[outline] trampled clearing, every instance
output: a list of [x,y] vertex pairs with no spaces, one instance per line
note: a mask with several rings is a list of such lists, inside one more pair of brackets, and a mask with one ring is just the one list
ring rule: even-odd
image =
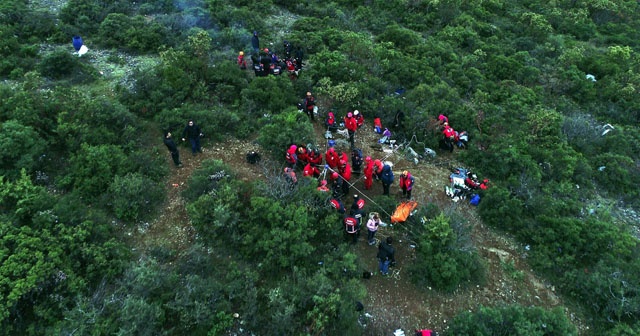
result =
[[[443,188],[448,182],[450,168],[455,166],[455,154],[446,153],[428,162],[415,163],[408,161],[399,152],[389,155],[377,149],[377,136],[366,123],[358,133],[355,146],[363,148],[364,154],[377,158],[385,158],[393,163],[396,176],[403,170],[408,169],[417,178],[413,196],[420,204],[435,203],[442,211],[458,211],[468,220],[471,227],[473,244],[485,261],[487,268],[487,280],[485,285],[459,289],[450,294],[442,293],[429,288],[418,288],[410,282],[406,267],[415,257],[415,244],[409,240],[407,233],[411,228],[404,223],[380,228],[378,238],[392,235],[395,239],[397,266],[392,269],[392,276],[382,277],[377,272],[376,247],[366,244],[366,233],[362,234],[358,243],[352,247],[360,258],[362,269],[376,273],[369,279],[361,279],[368,291],[360,321],[364,326],[364,335],[389,335],[399,328],[407,332],[420,328],[428,328],[437,331],[445,330],[449,321],[460,312],[474,310],[481,306],[499,306],[513,304],[550,308],[563,306],[563,301],[556,293],[554,287],[537,277],[527,265],[526,250],[509,237],[484,225],[479,218],[476,208],[464,202],[455,203],[444,194]],[[222,143],[212,144],[204,142],[203,153],[193,157],[187,148],[182,147],[181,153],[183,168],[173,170],[167,182],[168,198],[163,211],[147,228],[135,234],[143,249],[158,244],[167,245],[181,251],[194,241],[195,231],[188,220],[180,192],[185,187],[189,177],[206,159],[219,159],[229,165],[242,180],[265,178],[259,165],[251,165],[246,162],[245,154],[251,150],[262,151],[253,142],[230,139]],[[368,197],[383,193],[380,183],[374,183],[373,189],[364,193],[362,180],[358,180],[352,190]],[[565,307],[564,311],[580,331],[588,328],[578,314]],[[318,147],[322,150],[326,141],[323,136],[325,131],[320,121],[315,122]],[[392,196],[401,201],[401,194],[396,182],[391,191]],[[166,164],[172,166],[170,155],[166,154]],[[389,222],[388,216],[383,215],[383,221]]]

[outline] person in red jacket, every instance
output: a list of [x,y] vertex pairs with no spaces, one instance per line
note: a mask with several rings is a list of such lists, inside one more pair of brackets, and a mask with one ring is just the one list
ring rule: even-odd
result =
[[[349,161],[349,156],[344,152],[342,152],[340,156],[340,161],[350,162]],[[342,165],[341,163],[340,166]]]
[[338,126],[338,124],[335,118],[335,116],[333,112],[331,111],[329,111],[327,117],[325,121],[325,125],[330,132],[334,132],[337,130]]
[[245,59],[244,58],[244,52],[242,51],[240,51],[238,56],[237,59],[237,63],[240,68],[241,69],[243,70],[247,68],[247,64]]
[[342,187],[342,191],[343,195],[347,195],[349,192],[350,187],[349,183],[352,175],[352,171],[351,166],[347,161],[342,160],[340,161],[340,165],[338,168],[339,174],[342,178],[343,180]]
[[356,109],[353,113],[354,118],[356,121],[357,126],[358,128],[362,126],[364,123],[364,118],[362,114],[357,110]]
[[489,182],[491,182],[487,179],[484,179],[480,185],[479,188],[482,190],[487,190],[489,186]]
[[442,132],[444,137],[444,143],[447,149],[451,152],[453,152],[456,134],[455,130],[451,127],[449,126],[447,122],[444,123],[444,128]]
[[356,133],[358,127],[356,119],[354,117],[352,112],[348,112],[347,115],[344,120],[345,120],[345,128],[346,126],[348,132],[351,149],[355,148],[355,131]]
[[338,155],[333,147],[330,147],[325,154],[325,160],[328,166],[332,169],[336,169],[339,165],[340,159]]
[[377,116],[375,116],[374,119],[374,132],[378,134],[382,134],[383,130],[381,122],[381,119]]
[[377,158],[374,162],[374,173],[376,177],[376,179],[379,179],[382,172],[384,166],[380,160],[378,159]]
[[476,174],[469,171],[465,179],[464,184],[471,189],[479,189],[481,185],[481,183],[479,182]]
[[304,165],[308,163],[309,162],[308,157],[308,151],[303,145],[299,145],[297,151],[297,156],[298,162],[302,165]]
[[408,199],[411,199],[411,194],[414,182],[414,179],[410,172],[404,170],[400,176],[399,183],[401,190],[402,188],[403,196],[407,196]]
[[316,177],[316,178],[320,176],[320,172],[318,168],[310,163],[307,163],[303,169],[303,176],[309,176]]
[[365,159],[364,178],[365,176],[364,185],[365,190],[367,190],[371,189],[373,180],[373,175],[374,165],[371,157],[368,155]]
[[294,169],[296,165],[298,160],[297,155],[297,146],[295,145],[291,145],[287,151],[286,154],[287,167]]
[[309,163],[313,165],[321,165],[322,163],[322,157],[317,149],[311,150],[308,149],[307,152],[307,158]]

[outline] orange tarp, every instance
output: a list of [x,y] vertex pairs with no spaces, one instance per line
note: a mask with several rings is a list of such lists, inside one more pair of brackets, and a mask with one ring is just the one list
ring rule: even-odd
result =
[[416,201],[411,200],[409,201],[405,201],[400,204],[396,209],[391,217],[391,223],[397,223],[404,222],[410,215],[412,211],[416,208],[418,204]]

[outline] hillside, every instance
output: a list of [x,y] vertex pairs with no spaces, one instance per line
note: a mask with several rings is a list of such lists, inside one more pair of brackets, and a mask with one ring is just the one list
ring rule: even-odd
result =
[[[362,269],[377,273],[370,279],[361,279],[367,289],[367,296],[363,301],[365,309],[359,318],[364,335],[375,335],[386,334],[399,328],[408,331],[415,329],[428,328],[438,331],[446,331],[448,322],[462,311],[472,311],[481,306],[497,306],[512,304],[550,308],[561,307],[567,316],[584,334],[588,329],[580,315],[565,305],[553,286],[538,276],[528,267],[526,250],[512,238],[496,232],[482,223],[475,208],[463,202],[457,204],[444,194],[443,187],[447,185],[450,168],[457,165],[455,155],[444,153],[442,157],[415,165],[412,161],[407,161],[400,151],[385,158],[395,163],[394,169],[397,175],[404,169],[409,169],[417,179],[414,196],[421,203],[432,202],[446,212],[461,213],[469,221],[474,248],[478,249],[488,265],[486,284],[474,288],[458,290],[449,294],[430,288],[419,288],[411,283],[402,266],[410,264],[415,257],[415,244],[407,235],[407,230],[411,230],[410,223],[381,228],[378,237],[393,236],[400,240],[396,243],[398,264],[391,277],[381,277],[377,271],[376,247],[367,245],[363,233],[357,245],[350,248],[358,255]],[[135,244],[145,250],[161,244],[167,244],[178,250],[184,250],[195,241],[196,231],[191,225],[180,193],[186,186],[193,171],[199,168],[204,160],[219,159],[231,167],[243,181],[265,178],[264,172],[265,166],[248,164],[244,156],[249,151],[263,152],[260,147],[248,141],[229,139],[223,142],[205,146],[201,156],[183,155],[184,168],[174,170],[167,180],[168,200],[157,218],[149,222],[148,229],[132,231]],[[368,131],[371,122],[367,122],[358,137],[357,146],[365,149],[365,155],[379,156],[383,153],[377,143],[377,134]],[[381,185],[375,184],[373,190],[365,191],[361,180],[354,185],[355,192],[369,199],[381,193]],[[317,143],[327,142],[323,137],[325,131],[319,121],[314,124]],[[394,199],[401,200],[397,188],[393,188]],[[382,221],[389,222],[388,213]],[[372,211],[385,211],[374,207]],[[167,158],[166,165],[172,162]]]
[[[398,329],[431,328],[445,335],[500,335],[636,335],[640,330],[639,188],[640,178],[640,105],[635,94],[640,88],[640,10],[638,1],[367,1],[289,2],[274,0],[224,2],[216,0],[174,1],[69,0],[37,1],[6,0],[0,6],[0,98],[0,335],[387,335]],[[413,197],[420,205],[407,222],[382,228],[377,237],[394,236],[398,262],[389,277],[362,278],[364,271],[377,271],[376,248],[365,243],[363,235],[355,246],[345,237],[341,215],[328,205],[328,195],[317,191],[315,180],[301,177],[292,185],[282,173],[286,148],[291,144],[316,144],[323,153],[327,146],[322,121],[311,122],[295,108],[309,90],[317,98],[321,119],[331,110],[340,118],[358,108],[367,120],[355,139],[366,155],[392,162],[396,178],[389,197],[383,196],[380,184],[365,192],[360,178],[341,199],[348,206],[354,192],[366,198],[365,212],[380,212],[386,222],[401,198],[397,185],[400,171],[409,170],[417,178]],[[453,201],[442,192],[452,168],[463,166],[491,181],[478,206]],[[438,156],[415,163],[399,150],[383,152],[370,128],[375,115],[393,132],[396,143],[409,144],[419,153],[430,147]],[[443,114],[455,130],[469,132],[469,146],[449,153],[436,118]],[[188,142],[178,140],[188,119],[201,126],[203,153],[191,155]],[[297,74],[275,75],[253,70],[253,64],[286,68],[285,55],[301,69]],[[161,136],[173,132],[184,166],[175,169]],[[245,154],[252,149],[263,155],[259,165],[247,164]],[[242,71],[235,60],[242,51],[250,68]]]

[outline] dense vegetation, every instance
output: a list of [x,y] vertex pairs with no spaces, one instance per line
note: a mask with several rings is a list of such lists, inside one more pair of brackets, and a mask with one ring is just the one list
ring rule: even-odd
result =
[[[493,183],[478,209],[485,223],[511,233],[530,248],[528,262],[585,311],[594,334],[631,335],[640,333],[640,264],[638,242],[617,210],[639,207],[640,103],[636,96],[640,86],[640,8],[635,0],[481,1],[445,0],[298,1],[175,1],[68,0],[58,13],[37,7],[32,1],[8,0],[0,3],[0,98],[0,334],[221,334],[237,322],[231,315],[238,311],[247,323],[243,328],[259,334],[358,334],[354,304],[365,292],[357,280],[358,261],[340,242],[339,232],[315,228],[335,226],[338,220],[310,186],[300,185],[294,193],[273,182],[238,183],[231,168],[218,161],[208,162],[192,178],[184,195],[199,240],[189,251],[179,251],[160,245],[146,251],[132,250],[124,231],[153,217],[164,199],[166,151],[158,145],[160,130],[175,130],[188,118],[198,119],[213,144],[227,133],[241,138],[260,133],[258,141],[280,159],[287,143],[311,139],[311,127],[298,121],[295,103],[310,88],[335,112],[356,107],[392,126],[397,111],[404,111],[405,121],[394,130],[399,137],[416,137],[434,149],[440,139],[430,126],[437,115],[444,112],[458,129],[470,131],[472,146],[458,156]],[[411,270],[414,283],[448,290],[482,278],[481,261],[462,240],[457,219],[423,208],[425,219],[415,238],[425,262]],[[462,314],[453,323],[452,335],[483,329],[483,334],[559,335],[573,332],[558,313],[515,306]],[[259,29],[262,41],[282,45],[283,38],[304,48],[308,66],[296,82],[282,76],[254,78],[233,63],[237,50],[249,50],[251,31]],[[140,64],[128,77],[102,76],[90,57],[72,55],[71,36],[78,34],[93,48],[111,51],[109,63],[115,67],[125,65],[127,54],[158,59]],[[554,331],[521,327],[541,320]],[[400,87],[406,90],[402,100],[393,93]],[[604,135],[604,124],[615,126]]]

